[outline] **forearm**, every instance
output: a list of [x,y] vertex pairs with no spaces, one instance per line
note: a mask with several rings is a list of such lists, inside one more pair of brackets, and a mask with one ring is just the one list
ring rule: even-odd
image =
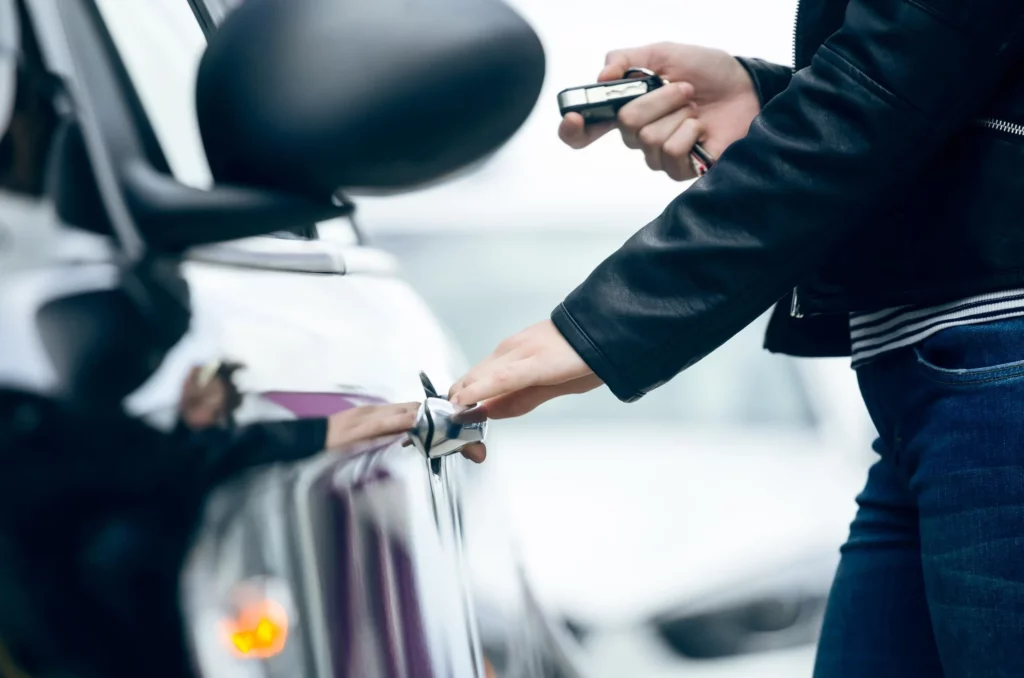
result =
[[235,474],[260,465],[301,460],[312,456],[325,449],[327,440],[328,420],[323,418],[257,423],[230,429],[215,428],[197,432],[187,433],[189,439],[186,446],[199,449],[205,458],[204,465],[213,482],[219,482]]
[[730,145],[715,168],[600,266],[553,314],[553,320],[576,350],[621,399],[634,400],[706,355],[766,310],[898,191],[901,183],[914,177],[991,93],[1012,57],[1002,49],[1021,21],[1018,5],[991,0],[954,8],[965,16],[941,16],[914,3],[897,0],[856,0],[850,4],[845,25],[817,54],[811,66],[794,75],[787,88],[768,102],[746,137]]

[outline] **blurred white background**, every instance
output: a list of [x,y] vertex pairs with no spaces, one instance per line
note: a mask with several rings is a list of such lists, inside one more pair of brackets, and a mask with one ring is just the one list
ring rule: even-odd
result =
[[781,63],[791,63],[795,0],[634,0],[625,4],[601,0],[583,3],[560,0],[514,0],[512,4],[531,22],[542,39],[547,55],[547,73],[543,92],[532,116],[507,146],[478,171],[435,189],[381,200],[363,200],[360,207],[367,228],[388,227],[401,221],[431,219],[443,213],[446,227],[492,228],[542,217],[553,223],[587,226],[596,213],[638,227],[657,215],[682,187],[665,176],[649,172],[640,153],[626,149],[613,134],[584,152],[575,152],[559,144],[556,133],[559,116],[555,95],[564,88],[594,82],[609,50],[663,41],[689,42],[722,48],[735,54],[757,56]]
[[[748,676],[790,678],[810,675],[821,608],[869,458],[870,429],[856,395],[853,373],[845,361],[797,362],[762,352],[759,322],[711,357],[635,405],[621,405],[607,391],[548,405],[523,420],[495,424],[488,473],[507,504],[530,578],[549,610],[567,619],[580,634],[595,676]],[[513,3],[533,24],[545,45],[549,64],[544,90],[531,118],[507,146],[474,171],[439,186],[407,195],[359,199],[360,223],[378,245],[398,255],[407,276],[445,322],[472,362],[483,357],[505,336],[543,318],[600,261],[687,186],[649,172],[640,153],[626,149],[614,133],[584,151],[573,151],[558,143],[556,94],[563,88],[594,81],[608,50],[666,40],[697,43],[789,64],[795,4],[794,0],[636,0],[627,4],[518,0]]]

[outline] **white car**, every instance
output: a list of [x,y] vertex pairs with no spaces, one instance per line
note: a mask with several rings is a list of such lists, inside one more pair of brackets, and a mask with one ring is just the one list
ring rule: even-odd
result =
[[[393,258],[366,245],[334,190],[345,156],[329,151],[322,166],[313,162],[306,180],[325,179],[306,193],[252,183],[212,182],[204,152],[222,140],[195,121],[205,109],[221,132],[251,119],[193,104],[197,62],[211,36],[203,66],[220,71],[215,97],[251,71],[252,60],[276,54],[283,70],[334,63],[355,49],[330,38],[308,53],[282,39],[308,34],[318,18],[384,59],[400,47],[447,64],[488,33],[502,46],[497,59],[450,76],[442,68],[423,82],[425,103],[437,89],[506,74],[515,84],[518,113],[503,109],[486,118],[474,145],[454,131],[436,141],[460,147],[440,165],[449,170],[496,146],[520,124],[540,86],[544,53],[528,25],[502,4],[418,6],[407,21],[374,22],[380,3],[319,3],[316,14],[297,15],[288,1],[253,3],[236,10],[275,40],[253,46],[248,34],[217,28],[233,2],[173,0],[0,1],[0,135],[5,151],[0,184],[0,383],[17,425],[4,430],[20,442],[39,427],[38,411],[81,413],[111,436],[110,459],[174,467],[199,460],[181,504],[168,501],[167,475],[96,466],[101,488],[77,489],[75,447],[8,455],[8,472],[50,454],[45,470],[73,489],[40,495],[83,511],[54,511],[61,524],[44,538],[16,543],[32,556],[34,542],[67,545],[72,557],[50,559],[72,575],[47,583],[76,592],[54,605],[33,607],[32,626],[51,634],[43,653],[134,662],[139,675],[165,675],[177,665],[189,665],[198,676],[415,676],[569,678],[578,675],[563,629],[548,622],[531,592],[489,500],[474,490],[479,480],[459,455],[434,458],[394,437],[296,462],[260,465],[226,433],[213,445],[180,428],[168,439],[136,428],[121,408],[161,429],[176,427],[182,390],[191,367],[227,360],[244,365],[233,381],[244,398],[235,418],[239,424],[327,416],[367,402],[424,400],[420,370],[444,389],[467,363],[413,287],[396,276]],[[191,544],[178,589],[138,592],[117,556],[78,559],[111,522],[126,518],[147,545],[165,540],[164,517],[182,518],[194,542],[183,539],[157,558],[142,557],[176,581],[178,548]],[[289,94],[319,99],[301,113],[324,113],[326,139],[361,126],[337,122],[361,103],[386,103],[396,91],[353,92],[344,78],[326,90],[285,79]],[[376,180],[401,186],[409,176],[435,174],[432,148],[400,145],[391,161],[372,156],[352,166],[379,170]],[[95,644],[76,634],[70,654],[56,631],[77,618],[94,619]],[[163,604],[179,601],[191,658],[178,653],[178,611]],[[110,615],[108,607],[160,600],[142,614]],[[422,19],[454,12],[463,23],[444,21],[425,29]],[[110,644],[110,638],[159,638],[153,653],[145,642]],[[286,115],[278,134],[309,132]],[[316,144],[297,155],[298,164],[323,150]],[[149,622],[171,619],[165,638]],[[137,483],[151,481],[165,491],[148,494]],[[233,90],[218,103],[251,100]],[[221,161],[254,148],[242,142]],[[285,18],[271,23],[264,12],[279,10]],[[69,407],[36,408],[54,399]],[[272,459],[286,458],[278,444]]]

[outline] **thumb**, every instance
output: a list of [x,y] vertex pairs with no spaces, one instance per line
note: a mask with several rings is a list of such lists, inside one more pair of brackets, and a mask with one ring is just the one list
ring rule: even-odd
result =
[[557,397],[586,393],[604,384],[598,376],[591,373],[559,384],[532,386],[508,393],[486,401],[480,406],[487,418],[492,419],[504,419],[520,417],[532,411],[541,405]]
[[647,48],[633,48],[611,51],[606,56],[605,65],[598,77],[599,82],[622,79],[628,69],[636,67],[649,67],[647,63],[649,57]]

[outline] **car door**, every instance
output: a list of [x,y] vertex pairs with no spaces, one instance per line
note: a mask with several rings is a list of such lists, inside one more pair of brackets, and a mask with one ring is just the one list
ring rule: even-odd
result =
[[[235,642],[265,620],[257,615],[246,626],[243,605],[233,602],[256,588],[269,597],[274,586],[282,599],[276,602],[298,622],[290,632],[293,646],[302,647],[303,675],[428,676],[475,676],[481,668],[470,592],[465,582],[456,504],[455,457],[429,463],[416,449],[392,440],[318,457],[311,462],[263,471],[215,496],[193,558],[185,574],[187,602],[195,623],[191,629],[200,664],[218,667],[286,664],[282,671],[294,676],[296,655],[259,656],[260,648],[242,653]],[[247,365],[237,380],[245,399],[236,416],[239,424],[271,419],[328,416],[352,407],[389,400],[422,400],[415,364],[443,355],[442,336],[430,327],[431,319],[409,288],[378,270],[373,274],[300,271],[292,253],[261,251],[256,260],[244,261],[244,247],[237,245],[230,265],[219,261],[228,250],[198,253],[185,269],[192,291],[196,323],[226,355]],[[237,630],[229,646],[216,630],[226,610],[234,611]],[[420,316],[419,344],[402,328]],[[219,620],[209,604],[220,599]],[[441,379],[451,374],[451,367],[434,373]],[[291,258],[288,270],[275,268]]]
[[[187,632],[201,676],[483,676],[483,666],[461,552],[454,465],[451,457],[431,463],[413,447],[402,447],[400,439],[388,439],[358,448],[324,454],[308,462],[260,469],[213,494],[182,577]],[[243,398],[237,422],[326,416],[370,402],[424,399],[417,372],[426,368],[438,382],[453,378],[448,341],[420,299],[388,269],[388,259],[338,234],[347,224],[325,225],[334,237],[321,239],[314,228],[193,250],[182,268],[191,290],[192,325],[188,335],[150,381],[128,399],[133,413],[170,427],[187,370],[198,363],[228,358],[245,364],[236,381]],[[187,125],[177,128],[175,110],[189,89],[174,77],[192,72],[197,43],[181,13],[196,25],[186,0],[156,0],[142,4],[97,0],[98,9],[155,128],[156,140],[176,147],[169,167],[185,183],[202,183],[201,144],[190,159],[181,151],[190,141]],[[173,24],[171,36],[156,29]]]

